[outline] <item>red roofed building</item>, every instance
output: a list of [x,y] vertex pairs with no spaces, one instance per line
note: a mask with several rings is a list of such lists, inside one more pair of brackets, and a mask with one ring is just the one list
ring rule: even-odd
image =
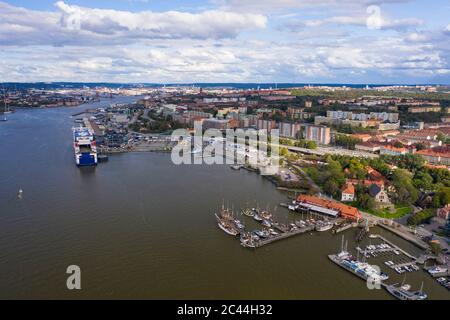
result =
[[431,149],[426,149],[418,151],[416,154],[418,154],[425,158],[429,163],[434,164],[441,165],[445,165],[449,166],[450,164],[450,145],[445,145],[447,146],[433,148]]
[[381,147],[380,152],[381,155],[389,155],[394,156],[405,155],[409,153],[409,151],[407,148],[403,147],[398,148],[394,146],[390,145],[385,145]]
[[355,200],[355,188],[353,184],[351,183],[345,183],[347,184],[343,187],[342,192],[341,201],[344,202],[351,202]]
[[381,173],[369,166],[366,167],[369,176],[371,180],[376,181],[381,181],[385,183],[389,182],[387,180]]
[[358,209],[335,201],[325,200],[314,196],[304,195],[300,195],[297,199],[300,206],[308,210],[315,211],[319,213],[326,214],[334,216],[339,216],[346,219],[357,221],[362,217]]

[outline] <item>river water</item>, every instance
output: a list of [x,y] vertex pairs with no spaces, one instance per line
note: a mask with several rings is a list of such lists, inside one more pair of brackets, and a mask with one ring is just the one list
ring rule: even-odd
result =
[[[326,255],[339,251],[342,237],[328,233],[303,235],[267,246],[254,251],[242,248],[237,240],[223,233],[216,225],[214,214],[224,201],[237,211],[242,207],[259,205],[273,210],[279,203],[287,201],[286,195],[276,190],[273,184],[253,173],[233,170],[226,166],[176,166],[171,163],[170,155],[153,153],[132,153],[111,156],[108,163],[101,164],[95,169],[78,169],[74,163],[71,128],[74,124],[71,115],[84,109],[108,105],[109,101],[75,108],[19,110],[0,126],[0,298],[9,299],[392,299],[384,290],[368,290],[364,282],[329,261]],[[424,281],[424,287],[431,299],[448,299],[450,294],[423,272],[407,275],[407,282],[418,288]],[[66,270],[69,265],[79,265],[82,271],[82,291],[69,291],[66,287]],[[413,253],[417,250],[411,245],[382,230],[377,231]],[[295,217],[284,209],[276,208],[277,219],[284,222]],[[350,230],[344,234],[349,241],[349,247],[354,247],[355,230]],[[128,102],[134,98],[117,98],[112,102]],[[23,198],[18,200],[17,191],[23,189]],[[393,282],[402,281],[391,272]],[[247,218],[246,223],[256,228]]]

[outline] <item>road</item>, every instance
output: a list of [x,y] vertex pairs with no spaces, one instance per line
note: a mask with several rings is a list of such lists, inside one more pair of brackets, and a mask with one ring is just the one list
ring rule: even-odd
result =
[[375,154],[364,152],[352,150],[333,147],[319,147],[315,150],[309,149],[290,146],[279,145],[280,148],[286,148],[290,151],[298,152],[302,153],[319,155],[322,156],[327,154],[336,155],[345,155],[354,157],[369,158],[378,158],[379,156]]

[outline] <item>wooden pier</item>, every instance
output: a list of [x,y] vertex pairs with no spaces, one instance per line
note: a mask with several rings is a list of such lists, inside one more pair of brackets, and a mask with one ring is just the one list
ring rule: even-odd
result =
[[312,225],[307,227],[296,229],[298,230],[290,231],[274,236],[270,236],[272,237],[255,242],[255,247],[257,248],[273,243],[273,242],[289,238],[298,235],[313,231],[314,231],[316,226]]
[[383,242],[388,244],[392,247],[394,248],[394,252],[395,250],[400,252],[409,258],[415,261],[417,260],[417,257],[416,257],[409,253],[404,250],[393,243],[386,239],[380,235],[373,235],[374,238],[377,238],[383,240]]
[[390,267],[391,269],[400,268],[404,268],[406,266],[417,266],[416,262],[414,261],[410,262],[402,263],[391,266]]

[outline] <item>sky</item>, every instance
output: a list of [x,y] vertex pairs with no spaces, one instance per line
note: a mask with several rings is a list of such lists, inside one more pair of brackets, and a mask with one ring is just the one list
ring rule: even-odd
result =
[[162,1],[150,0],[39,0],[0,0],[0,82],[58,82],[177,83],[331,83],[354,84],[450,84],[450,0],[185,0]]

